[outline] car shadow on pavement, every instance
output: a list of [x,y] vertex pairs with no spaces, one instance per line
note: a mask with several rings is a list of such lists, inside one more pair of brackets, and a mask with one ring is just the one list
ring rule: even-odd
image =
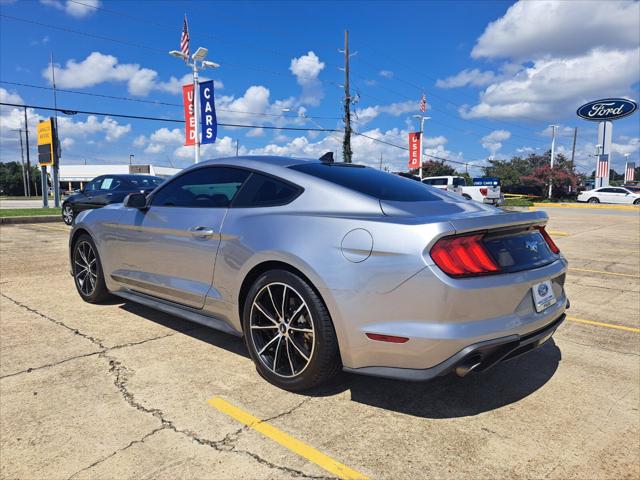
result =
[[[411,382],[366,376],[342,372],[326,384],[310,391],[300,392],[300,396],[323,397],[332,396],[350,390],[352,401],[379,408],[418,417],[440,419],[470,416],[489,411],[514,403],[528,396],[546,384],[554,375],[562,358],[560,350],[552,339],[539,349],[496,366],[486,372],[472,373],[463,379],[451,374],[425,382]],[[136,303],[117,301],[124,310],[218,348],[224,349],[239,356],[249,357],[242,338],[214,330]]]
[[514,403],[528,396],[546,384],[555,373],[561,360],[561,352],[552,338],[542,348],[498,365],[485,372],[473,373],[463,378],[450,374],[425,382],[410,382],[377,378],[343,373],[323,391],[314,392],[315,395],[325,395],[335,388],[339,390],[350,389],[352,401],[417,417],[440,419],[470,416],[489,411]]

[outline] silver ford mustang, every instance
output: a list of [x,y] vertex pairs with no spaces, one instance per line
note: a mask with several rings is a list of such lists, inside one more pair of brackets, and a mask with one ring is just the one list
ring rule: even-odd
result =
[[305,390],[326,381],[341,368],[351,372],[409,380],[425,380],[451,372],[464,376],[534,349],[549,339],[563,319],[568,303],[563,287],[567,262],[545,230],[547,216],[542,212],[509,213],[391,174],[359,165],[276,157],[238,157],[204,162],[185,169],[149,194],[131,193],[123,203],[80,213],[70,236],[71,269],[79,295],[88,302],[99,302],[111,294],[242,337],[259,373],[268,381],[287,390]]

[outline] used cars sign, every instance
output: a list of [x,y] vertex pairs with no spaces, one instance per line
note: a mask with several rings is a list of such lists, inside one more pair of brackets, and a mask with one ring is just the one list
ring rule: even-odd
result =
[[603,121],[619,119],[630,115],[637,110],[638,106],[634,101],[621,98],[609,98],[590,102],[580,107],[577,111],[577,115],[584,119],[594,121]]

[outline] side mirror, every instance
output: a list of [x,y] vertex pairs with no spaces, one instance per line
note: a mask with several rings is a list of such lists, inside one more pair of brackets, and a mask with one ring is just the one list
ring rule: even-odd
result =
[[147,196],[143,193],[130,193],[125,197],[124,202],[124,206],[130,208],[134,208],[142,210],[147,208]]

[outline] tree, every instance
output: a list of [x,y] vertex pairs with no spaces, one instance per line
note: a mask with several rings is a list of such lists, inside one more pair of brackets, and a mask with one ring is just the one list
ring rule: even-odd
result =
[[[24,195],[24,186],[22,176],[22,168],[19,162],[12,161],[12,162],[0,163],[0,194],[12,196],[20,196]],[[38,168],[34,166],[31,169],[31,183],[32,191],[35,195],[34,185],[38,185],[38,191],[40,188],[40,172]]]

